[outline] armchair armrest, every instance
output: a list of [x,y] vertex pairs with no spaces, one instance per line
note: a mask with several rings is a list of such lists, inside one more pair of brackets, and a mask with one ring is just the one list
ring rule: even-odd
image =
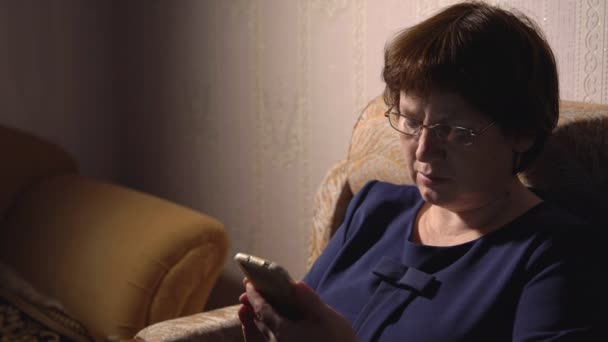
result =
[[348,180],[346,169],[347,169],[348,160],[342,160],[334,165],[326,174],[319,187],[315,195],[313,207],[313,216],[310,230],[311,234],[308,249],[308,253],[307,268],[310,268],[314,262],[324,249],[332,235],[333,235],[343,221],[349,203],[353,196]]
[[190,341],[207,342],[226,342],[243,341],[241,326],[237,315],[239,304],[218,309],[170,320],[154,324],[145,328],[136,335],[136,338],[148,342],[186,342]]
[[[235,305],[223,308],[157,323],[149,326],[137,333],[136,338],[149,342],[185,342],[189,341],[212,342],[243,341],[241,328],[237,312],[240,305]],[[353,195],[348,183],[346,171],[347,160],[342,160],[334,165],[325,176],[315,196],[314,203],[314,211],[311,229],[312,235],[309,244],[309,253],[308,266],[311,265],[325,247],[328,241],[343,220],[347,206]]]
[[[239,305],[235,305],[219,309],[170,320],[154,324],[145,328],[136,335],[137,339],[152,342],[182,342],[191,341],[212,342],[243,341],[241,328],[237,313]],[[314,211],[311,229],[312,235],[309,244],[309,253],[308,266],[310,266],[325,247],[329,239],[343,220],[347,206],[353,195],[347,180],[346,167],[348,161],[342,160],[334,165],[325,176],[315,196],[314,203]]]
[[41,292],[60,301],[70,314],[86,326],[90,331],[110,339],[131,338],[142,328],[153,323],[202,311],[227,254],[228,239],[221,223],[210,217],[162,199],[123,187],[93,180],[77,175],[63,175],[47,178],[29,187],[13,204],[0,228],[0,259],[15,269]]

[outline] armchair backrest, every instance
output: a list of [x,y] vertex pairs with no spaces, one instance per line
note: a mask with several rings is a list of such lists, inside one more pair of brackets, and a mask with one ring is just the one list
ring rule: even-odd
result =
[[[577,214],[605,227],[607,221],[602,213],[608,212],[608,205],[604,194],[608,193],[608,105],[563,101],[560,104],[560,117],[558,125],[543,152],[529,170],[519,175],[524,184],[537,190],[548,199],[555,201]],[[316,194],[311,229],[312,238],[309,245],[308,267],[316,259],[342,221],[349,201],[367,182],[374,179],[397,184],[411,184],[398,140],[398,135],[389,125],[384,115],[388,108],[381,95],[370,102],[362,112],[354,128],[347,158],[333,167],[326,176]]]
[[0,170],[0,222],[4,218],[16,196],[29,186],[44,177],[61,173],[76,173],[78,168],[74,159],[60,147],[28,133],[12,128],[0,126],[0,155],[2,159]]

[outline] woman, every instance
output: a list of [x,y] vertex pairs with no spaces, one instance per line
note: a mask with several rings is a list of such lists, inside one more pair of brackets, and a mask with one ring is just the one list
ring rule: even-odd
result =
[[309,341],[602,341],[595,329],[600,318],[601,289],[593,274],[596,268],[594,237],[583,221],[541,199],[516,177],[536,158],[558,120],[558,80],[554,56],[539,30],[528,18],[477,2],[454,5],[400,34],[386,47],[383,77],[386,83],[385,100],[391,109],[386,113],[390,125],[399,133],[401,145],[414,186],[400,186],[377,182],[368,183],[351,201],[343,224],[302,282],[294,286],[304,319],[290,320],[280,316],[245,279],[246,293],[242,295],[240,315],[246,340]]

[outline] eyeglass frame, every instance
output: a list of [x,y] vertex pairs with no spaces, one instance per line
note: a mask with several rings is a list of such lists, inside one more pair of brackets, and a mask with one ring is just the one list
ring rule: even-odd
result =
[[[442,138],[436,130],[435,132],[435,128],[439,126],[446,126],[450,128],[450,133],[454,129],[467,130],[471,138],[470,143],[462,144],[464,146],[471,146],[475,142],[476,138],[482,134],[488,129],[496,123],[496,121],[491,122],[491,123],[479,130],[475,130],[468,128],[460,126],[454,126],[440,123],[431,125],[425,125],[420,121],[398,112],[394,112],[392,108],[384,113],[384,115],[388,120],[391,127],[397,131],[401,133],[412,137],[419,138],[424,128],[430,131],[434,131],[437,138],[444,143],[449,142],[446,138]],[[404,132],[394,126],[391,120],[390,115],[396,115],[400,116],[417,123],[420,125],[416,134]]]

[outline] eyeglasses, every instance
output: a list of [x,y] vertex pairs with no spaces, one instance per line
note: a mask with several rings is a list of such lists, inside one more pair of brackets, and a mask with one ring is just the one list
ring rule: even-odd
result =
[[442,142],[453,143],[468,146],[473,144],[476,138],[496,123],[493,122],[478,131],[462,127],[443,124],[425,125],[420,121],[414,119],[402,114],[390,110],[385,113],[385,117],[387,117],[391,126],[396,130],[407,135],[418,138],[424,128],[435,133],[436,137]]

